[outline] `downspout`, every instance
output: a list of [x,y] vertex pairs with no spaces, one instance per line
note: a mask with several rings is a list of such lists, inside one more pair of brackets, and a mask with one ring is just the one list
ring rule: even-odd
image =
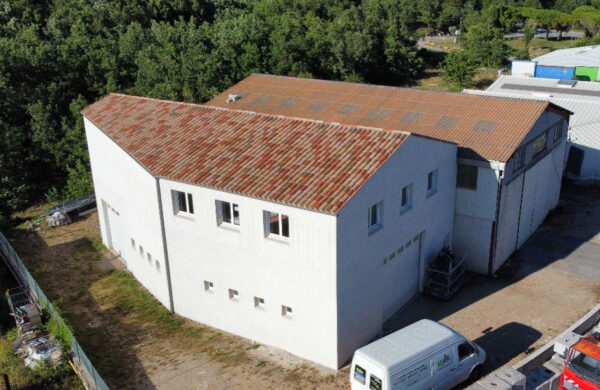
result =
[[503,180],[503,176],[504,172],[499,169],[499,181],[497,193],[497,201],[495,215],[495,220],[492,224],[492,228],[490,242],[490,249],[488,265],[488,275],[492,275],[493,264],[495,255],[496,244],[497,240],[497,233],[499,229],[499,216],[501,205],[501,199]]
[[166,274],[168,289],[170,305],[170,312],[174,314],[174,302],[173,297],[171,280],[170,273],[170,267],[169,263],[167,243],[165,229],[163,211],[161,193],[160,189],[159,178],[155,176],[156,183],[157,195],[159,212],[161,231],[163,247],[163,253],[165,265]]

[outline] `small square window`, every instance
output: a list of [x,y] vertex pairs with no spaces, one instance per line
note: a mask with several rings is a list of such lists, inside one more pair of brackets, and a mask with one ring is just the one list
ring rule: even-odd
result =
[[401,197],[400,208],[401,212],[404,212],[408,210],[412,207],[412,184],[405,186],[401,189]]
[[281,307],[281,315],[285,317],[291,317],[293,312],[291,307],[283,305]]
[[239,294],[238,290],[232,289],[230,287],[229,292],[229,298],[233,300],[235,300],[239,298]]
[[219,225],[224,224],[239,226],[240,225],[239,214],[239,207],[237,204],[223,201],[216,200],[217,210],[217,219]]
[[431,196],[437,192],[438,182],[438,172],[440,172],[436,169],[432,171],[431,170],[428,174],[427,181],[427,196]]
[[194,214],[194,211],[192,194],[174,190],[172,192],[174,211],[175,214]]
[[533,141],[533,145],[532,147],[533,151],[533,155],[534,157],[540,154],[546,150],[547,134],[545,131],[544,133],[539,136]]
[[255,295],[254,300],[254,306],[257,308],[264,308],[265,304],[265,300],[263,298],[257,297]]
[[212,282],[208,281],[204,281],[204,287],[205,291],[210,292],[214,291],[214,286]]
[[149,263],[152,263],[152,257],[150,253],[148,251],[147,255],[147,259]]
[[139,250],[140,256],[142,256],[143,258],[144,254],[144,250],[142,246],[140,244]]
[[563,120],[561,120],[555,124],[554,127],[553,140],[556,141],[562,138],[562,134]]
[[522,168],[525,164],[526,148],[522,147],[518,149],[517,150],[514,155],[513,170],[513,172],[515,172]]
[[285,215],[268,211],[264,211],[265,229],[266,236],[270,236],[289,237],[289,216]]
[[370,206],[368,210],[368,227],[369,233],[375,232],[382,227],[382,201]]
[[132,248],[136,249],[135,248],[136,244],[135,242],[135,239],[131,238],[131,244]]
[[160,264],[158,260],[155,261],[155,266],[158,272],[159,271],[160,273]]

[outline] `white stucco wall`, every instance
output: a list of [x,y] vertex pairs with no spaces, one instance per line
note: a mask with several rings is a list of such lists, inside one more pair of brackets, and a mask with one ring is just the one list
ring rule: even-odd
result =
[[496,218],[496,210],[498,195],[498,188],[500,180],[500,171],[483,166],[479,161],[470,163],[463,159],[461,163],[478,166],[477,189],[473,190],[461,188],[456,188],[456,208],[454,222],[454,250],[457,255],[466,259],[467,268],[472,271],[480,273],[488,273],[492,225]]
[[[151,175],[90,121],[84,118],[85,127],[93,179],[98,205],[98,213],[103,243],[110,247],[107,231],[107,217],[103,205],[103,201],[119,212],[123,247],[121,257],[126,261],[127,267],[144,286],[166,307],[170,307],[165,267],[155,178]],[[143,248],[143,256],[139,250],[140,244]],[[148,252],[153,260],[148,262]],[[159,264],[160,270],[156,269],[156,260]],[[132,237],[135,241],[135,248],[131,242]]]
[[[206,188],[161,179],[160,183],[164,208],[175,311],[183,316],[264,344],[275,346],[328,367],[337,368],[336,277],[336,217]],[[263,222],[263,210],[282,213],[289,216],[290,239],[281,240],[265,237]],[[239,204],[240,228],[217,226],[216,199]],[[193,194],[195,214],[189,218],[173,214],[171,189]],[[265,299],[265,308],[257,309],[254,305],[254,296]],[[282,316],[281,305],[292,307],[292,318]],[[239,291],[239,297],[236,301],[229,298],[229,288]],[[211,293],[204,290],[204,281],[212,282],[215,288]]]
[[[425,269],[425,263],[438,254],[445,241],[450,246],[452,242],[452,229],[455,199],[456,169],[456,146],[411,135],[394,155],[384,164],[341,210],[338,217],[338,271],[337,276],[339,365],[344,364],[352,355],[355,349],[369,342],[380,330],[386,314],[383,310],[386,288],[389,283],[407,283],[401,279],[389,280],[388,276],[408,258],[420,242],[411,241],[423,231],[421,271]],[[368,208],[379,201],[383,201],[383,227],[371,235],[368,230]],[[412,183],[413,207],[404,213],[400,211],[401,188]],[[438,191],[429,198],[426,194],[428,172],[438,168]],[[384,260],[404,246],[404,250],[384,265]],[[418,278],[418,275],[402,275],[406,278]],[[408,241],[412,245],[406,248]]]

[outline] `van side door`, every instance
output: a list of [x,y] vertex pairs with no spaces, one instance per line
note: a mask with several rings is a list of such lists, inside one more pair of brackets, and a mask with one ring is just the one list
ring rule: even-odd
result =
[[456,354],[455,352],[456,344],[434,355],[432,362],[433,368],[433,386],[434,390],[444,390],[449,389],[455,385]]
[[473,368],[479,361],[478,356],[478,350],[469,342],[465,340],[459,344],[457,349],[458,353],[458,362],[456,372],[456,376],[458,380],[456,384],[460,383],[468,379]]
[[391,390],[427,390],[432,389],[433,384],[432,379],[432,372],[433,368],[431,365],[431,359],[427,358],[413,365],[396,372],[391,375],[391,381],[392,383]]

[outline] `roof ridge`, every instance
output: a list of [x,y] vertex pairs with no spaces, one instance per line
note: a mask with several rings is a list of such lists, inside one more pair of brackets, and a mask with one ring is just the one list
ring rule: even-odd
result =
[[129,98],[148,100],[179,105],[187,105],[201,108],[212,109],[223,111],[235,112],[262,117],[269,117],[291,121],[296,121],[323,124],[330,126],[335,126],[352,129],[375,131],[390,132],[398,133],[406,135],[416,135],[411,132],[393,129],[387,129],[378,127],[374,127],[329,121],[318,120],[314,119],[291,116],[278,114],[266,113],[262,113],[254,111],[234,108],[223,107],[197,103],[185,102],[147,97],[117,93],[110,93],[109,95],[114,95]]
[[[379,88],[397,90],[406,90],[427,95],[446,95],[459,96],[464,95],[462,91],[460,92],[425,90],[415,88],[394,86],[384,85],[365,83],[349,82],[337,80],[331,80],[311,78],[305,78],[290,76],[278,75],[274,75],[262,73],[253,73],[252,76],[270,77],[277,78],[297,80],[305,80],[311,82],[317,82],[339,84]],[[502,100],[512,100],[514,99],[499,96],[497,97],[491,97]],[[487,96],[472,94],[474,96],[480,96],[485,97]],[[243,79],[242,81],[247,79]]]

